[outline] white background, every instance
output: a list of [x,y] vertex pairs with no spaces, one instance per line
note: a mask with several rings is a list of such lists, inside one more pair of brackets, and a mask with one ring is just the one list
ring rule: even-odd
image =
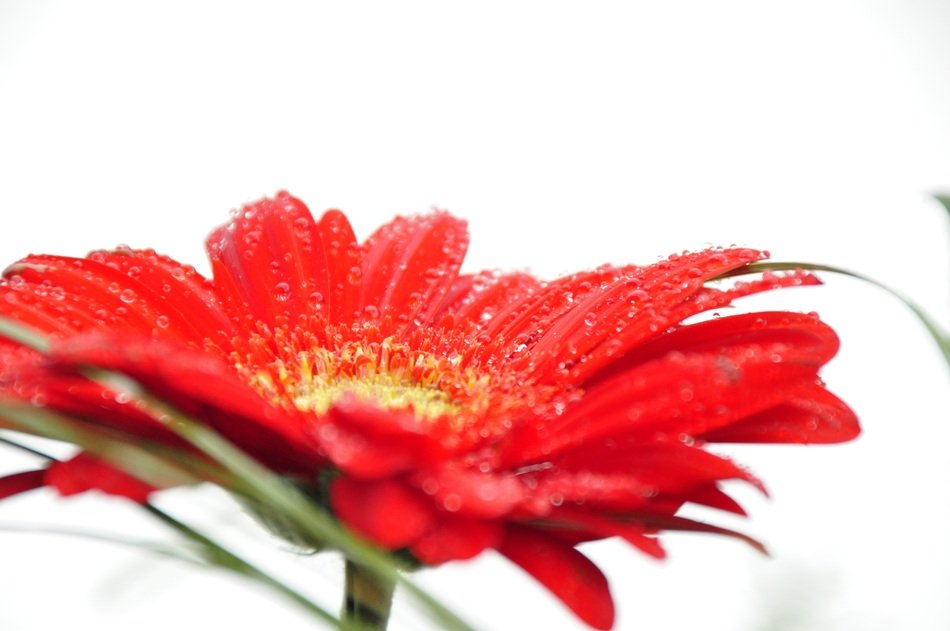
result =
[[[6,263],[33,251],[76,255],[121,243],[157,249],[205,269],[201,241],[232,207],[286,187],[313,208],[342,207],[362,237],[393,215],[443,207],[469,219],[473,240],[466,268],[529,269],[545,278],[606,262],[647,262],[676,250],[734,243],[769,249],[778,260],[809,260],[858,270],[903,291],[948,327],[948,221],[927,193],[950,185],[950,5],[940,0],[865,2],[470,3],[154,2],[1,1],[0,16],[0,253]],[[603,542],[585,549],[608,573],[619,608],[618,628],[648,630],[936,630],[950,627],[950,487],[948,371],[917,321],[892,297],[857,281],[828,275],[826,287],[789,290],[747,303],[818,312],[842,334],[843,348],[823,376],[860,414],[866,434],[851,445],[831,447],[752,447],[730,450],[767,481],[772,501],[738,488],[753,517],[738,525],[768,541],[774,558],[762,558],[737,543],[696,535],[668,535],[669,561],[660,565],[617,543]],[[283,600],[241,581],[97,543],[48,535],[0,532],[0,628],[14,631],[73,627],[153,630],[169,628],[310,629],[314,626]],[[531,581],[494,555],[424,573],[418,578],[481,629],[575,629],[581,626]],[[167,494],[162,504],[234,540],[333,610],[339,597],[340,562],[329,555],[304,558],[274,553],[272,542],[217,493],[180,491]],[[43,492],[0,503],[0,525],[62,524],[152,539],[164,534],[122,502],[90,496],[63,502]],[[393,629],[416,629],[423,625],[414,603],[399,600]],[[28,467],[30,460],[3,450],[0,471]]]

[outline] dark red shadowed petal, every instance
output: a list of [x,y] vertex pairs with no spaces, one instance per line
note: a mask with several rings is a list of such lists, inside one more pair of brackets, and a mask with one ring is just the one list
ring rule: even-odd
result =
[[[638,443],[635,439],[607,441],[579,446],[556,455],[550,460],[556,467],[543,473],[555,477],[559,471],[623,474],[635,480],[640,484],[633,488],[638,491],[647,491],[648,495],[686,493],[698,488],[706,488],[711,484],[721,480],[736,479],[745,481],[765,492],[761,482],[747,471],[728,459],[709,452],[699,447],[687,445],[675,440],[664,440],[662,438]],[[544,476],[539,476],[539,481],[543,481]]]
[[588,540],[618,536],[643,552],[657,559],[662,559],[666,557],[666,553],[657,539],[646,534],[646,528],[635,522],[620,522],[586,511],[559,508],[552,516],[552,520],[563,526],[583,529],[586,533],[583,540]]
[[316,225],[306,205],[282,191],[275,199],[264,199],[242,208],[230,223],[212,232],[206,243],[213,270],[215,288],[231,318],[250,331],[260,320],[272,329],[286,322],[294,322],[297,317],[323,309],[342,316],[351,308],[356,290],[347,288],[350,271],[355,264],[358,250],[349,225],[341,212],[330,212]]
[[860,433],[860,426],[857,417],[847,405],[820,385],[816,384],[779,405],[756,414],[736,423],[701,435],[701,439],[713,442],[756,443],[837,443],[855,439]]
[[64,497],[92,490],[99,490],[109,494],[122,496],[141,503],[145,503],[155,488],[106,463],[88,454],[82,453],[70,459],[54,463],[46,470],[45,484],[54,488]]
[[22,401],[26,401],[52,409],[72,419],[82,420],[91,424],[116,429],[137,438],[159,442],[169,442],[182,447],[184,442],[171,437],[168,431],[145,413],[118,400],[116,394],[72,371],[58,369],[50,364],[46,358],[29,349],[7,343],[0,343],[0,394]]
[[690,491],[686,499],[686,501],[720,510],[742,516],[747,516],[745,509],[734,499],[723,491],[716,485],[711,486]]
[[572,547],[535,529],[509,524],[506,528],[505,535],[498,549],[503,555],[523,569],[541,583],[587,624],[597,629],[611,629],[614,623],[615,611],[607,580],[597,567],[582,554]]
[[[286,410],[273,406],[237,376],[224,360],[187,346],[161,340],[100,334],[91,334],[73,338],[52,348],[50,358],[54,365],[66,368],[92,366],[124,373],[141,383],[151,393],[169,403],[191,417],[200,419],[231,441],[269,466],[281,472],[311,474],[318,468],[322,461],[316,441],[296,410]],[[126,405],[132,411],[136,406]]]
[[467,223],[443,212],[437,212],[430,215],[405,218],[399,217],[377,230],[363,245],[362,273],[363,281],[361,302],[366,307],[375,308],[381,317],[391,317],[398,330],[424,325],[430,322],[438,312],[454,282],[468,246]]
[[0,478],[0,500],[44,486],[46,471],[45,469],[26,471],[8,475]]
[[387,550],[395,550],[412,544],[431,528],[436,519],[435,510],[429,500],[419,492],[395,480],[361,481],[345,477],[338,477],[332,481],[330,488],[330,501],[334,514],[357,533]]
[[513,475],[502,473],[484,473],[464,468],[448,465],[435,470],[416,474],[411,477],[413,484],[425,490],[437,502],[449,510],[465,516],[488,519],[501,517],[526,500],[526,489]]
[[498,547],[503,535],[503,528],[500,521],[489,521],[443,516],[430,530],[410,546],[410,551],[421,563],[432,566],[455,560],[463,560],[472,558],[486,549]]
[[322,448],[330,459],[345,472],[356,477],[371,479],[397,474],[410,469],[426,468],[444,460],[449,453],[442,442],[437,431],[432,431],[434,421],[419,418],[409,410],[388,410],[360,400],[353,396],[345,396],[328,410],[325,420],[316,434]]

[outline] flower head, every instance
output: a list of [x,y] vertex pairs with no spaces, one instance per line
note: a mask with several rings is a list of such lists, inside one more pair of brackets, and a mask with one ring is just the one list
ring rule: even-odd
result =
[[[123,248],[82,257],[30,256],[7,268],[0,288],[0,314],[48,334],[54,343],[45,357],[11,342],[0,342],[0,395],[39,404],[128,436],[177,445],[181,440],[154,419],[76,370],[87,364],[123,372],[177,408],[207,424],[262,463],[306,488],[325,486],[320,496],[340,521],[384,549],[406,551],[422,564],[433,565],[496,549],[541,582],[592,627],[610,628],[614,609],[604,576],[575,546],[588,540],[619,536],[654,558],[664,554],[656,535],[662,529],[718,529],[679,517],[680,508],[691,502],[743,514],[720,485],[731,478],[762,486],[749,472],[706,448],[716,442],[806,443],[848,441],[860,431],[852,411],[824,387],[816,372],[838,349],[836,334],[815,315],[776,311],[693,319],[755,292],[818,282],[806,273],[771,274],[718,289],[709,282],[766,256],[743,247],[678,254],[648,266],[607,266],[545,282],[523,273],[459,273],[468,240],[465,223],[443,212],[394,220],[359,244],[344,214],[330,210],[315,222],[302,202],[284,193],[243,208],[207,239],[213,278],[152,251]],[[152,488],[85,453],[40,471],[0,479],[0,496],[47,484],[67,494],[95,488],[143,500]]]

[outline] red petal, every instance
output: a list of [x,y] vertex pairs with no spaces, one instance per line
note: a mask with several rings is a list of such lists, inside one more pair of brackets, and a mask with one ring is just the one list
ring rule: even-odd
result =
[[775,407],[765,410],[733,424],[703,434],[700,438],[713,442],[760,443],[836,443],[851,440],[859,435],[860,427],[857,418],[848,406],[821,386],[815,385],[805,391]]
[[122,496],[144,504],[155,488],[112,466],[88,454],[81,453],[69,460],[53,463],[46,472],[45,483],[57,489],[61,495],[68,496],[91,490],[99,490],[109,494]]
[[410,548],[411,553],[421,562],[427,565],[438,565],[449,561],[470,559],[486,549],[496,547],[502,539],[503,529],[499,522],[459,518],[447,518],[443,517],[436,525],[413,544]]
[[326,311],[329,322],[345,325],[352,322],[360,307],[361,274],[357,274],[360,269],[361,251],[351,226],[345,215],[340,210],[328,210],[316,225],[316,230],[321,242],[327,275]]
[[357,533],[387,550],[395,550],[412,544],[431,528],[436,518],[431,502],[418,492],[394,480],[361,481],[346,477],[337,477],[330,485],[330,499],[333,513]]
[[151,250],[136,250],[122,248],[115,251],[99,251],[91,253],[87,258],[119,270],[140,284],[137,288],[143,299],[148,301],[155,306],[155,310],[166,317],[158,323],[156,334],[164,336],[181,330],[181,337],[195,341],[200,345],[206,339],[222,342],[229,340],[235,333],[233,325],[223,310],[210,281],[199,274],[191,266],[182,264],[168,257],[160,255]]
[[700,289],[705,281],[722,273],[763,257],[761,252],[747,249],[711,250],[670,257],[665,261],[623,273],[616,280],[589,293],[580,300],[575,300],[570,311],[549,326],[532,350],[532,353],[552,354],[549,370],[561,362],[572,362],[584,355],[609,338],[613,352],[617,353],[633,347],[674,323],[668,316],[674,308]]
[[73,338],[51,350],[50,358],[58,364],[73,367],[90,365],[127,374],[147,388],[151,393],[175,406],[187,415],[209,425],[229,440],[266,464],[284,472],[314,472],[323,462],[315,438],[308,433],[306,424],[295,410],[285,410],[269,404],[235,374],[231,367],[219,358],[189,347],[159,340],[96,334]]
[[27,471],[0,477],[0,500],[44,486],[44,481],[46,473],[45,469]]
[[354,477],[374,479],[393,475],[413,468],[417,469],[435,465],[443,460],[448,453],[439,440],[436,432],[429,433],[434,422],[418,418],[410,411],[385,409],[359,400],[352,396],[346,396],[328,410],[325,422],[316,434],[322,448],[336,465]]
[[352,308],[350,297],[354,294],[343,281],[355,262],[358,251],[345,217],[339,212],[330,212],[316,225],[305,204],[282,191],[275,199],[264,199],[243,208],[230,223],[213,232],[206,242],[212,264],[215,287],[232,319],[251,330],[259,320],[272,328],[320,309],[340,315]]
[[423,489],[446,509],[459,514],[479,518],[496,518],[507,514],[526,498],[525,487],[512,475],[487,473],[446,466],[435,471],[418,474],[412,477],[412,483]]
[[48,333],[71,333],[99,328],[133,331],[143,334],[178,338],[200,344],[208,337],[221,341],[228,338],[229,325],[206,287],[202,288],[203,279],[192,270],[153,253],[123,250],[116,252],[94,252],[87,259],[47,256],[31,256],[9,267],[5,273],[11,279],[3,284],[4,300],[0,312]]
[[601,438],[634,434],[646,438],[657,432],[675,436],[695,436],[732,423],[796,396],[816,379],[814,366],[773,361],[773,353],[750,347],[736,346],[722,353],[706,353],[691,355],[676,353],[645,363],[594,386],[578,404],[569,409],[556,421],[537,424],[524,424],[511,434],[510,442],[504,447],[505,461],[510,464],[520,464]]
[[588,512],[580,510],[558,509],[552,517],[560,525],[571,527],[580,527],[589,533],[597,535],[593,538],[620,537],[643,552],[657,559],[664,559],[667,554],[655,537],[647,536],[645,527],[635,522],[623,523]]
[[598,629],[609,629],[613,626],[615,615],[614,606],[606,578],[592,562],[574,548],[536,530],[514,525],[508,525],[502,542],[498,549],[504,555],[531,575],[550,591],[587,624]]
[[616,440],[584,445],[557,455],[551,460],[555,467],[538,475],[539,484],[543,484],[546,477],[558,478],[562,471],[574,472],[583,479],[583,472],[623,475],[636,482],[636,486],[631,485],[631,491],[653,496],[659,494],[681,494],[700,488],[704,489],[718,480],[737,479],[746,481],[764,490],[758,480],[749,473],[729,460],[700,448],[672,441],[660,439],[644,443],[631,442],[627,444]]
[[527,299],[539,289],[541,283],[528,274],[518,273],[500,275],[490,272],[484,272],[475,276],[466,276],[459,279],[446,300],[443,312],[453,314],[460,326],[466,327],[468,333],[484,329],[511,305]]
[[698,352],[723,353],[740,346],[752,348],[760,353],[766,350],[779,356],[781,361],[793,361],[813,366],[817,369],[835,355],[839,347],[839,341],[834,331],[814,315],[788,312],[757,312],[718,318],[676,328],[627,352],[619,359],[595,375],[585,386],[589,387],[653,359],[660,358],[673,351],[688,353]]
[[443,212],[438,212],[430,215],[406,218],[400,217],[378,229],[363,246],[362,274],[363,278],[362,305],[376,308],[381,317],[390,316],[400,330],[429,323],[438,312],[455,279],[468,245],[467,224]]
[[691,316],[712,309],[728,306],[734,299],[751,294],[774,289],[819,283],[814,276],[801,272],[796,272],[780,275],[768,272],[758,281],[737,283],[736,287],[726,291],[701,287],[675,304],[666,299],[662,308],[658,309],[655,300],[650,307],[643,305],[637,307],[642,313],[634,313],[634,323],[619,318],[615,323],[615,328],[620,330],[619,336],[606,336],[603,342],[584,357],[584,361],[574,366],[571,372],[573,383],[589,380],[601,370],[608,367],[628,349],[633,349],[644,340],[650,339],[656,332],[661,332]]

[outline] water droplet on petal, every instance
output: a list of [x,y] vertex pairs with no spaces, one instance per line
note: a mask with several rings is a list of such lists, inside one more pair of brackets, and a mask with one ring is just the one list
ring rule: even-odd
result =
[[291,296],[291,288],[289,284],[285,282],[280,282],[275,285],[274,292],[274,296],[277,301],[284,302],[288,300]]

